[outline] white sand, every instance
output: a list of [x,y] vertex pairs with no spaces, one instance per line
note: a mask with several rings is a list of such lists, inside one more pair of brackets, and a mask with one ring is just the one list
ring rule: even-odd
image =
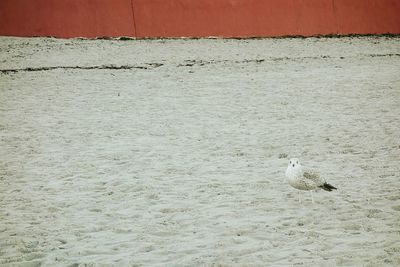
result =
[[[2,37],[0,41],[0,70],[49,67],[61,67],[52,70],[0,72],[0,265],[39,266],[113,265],[118,266],[364,266],[400,266],[400,38],[376,38],[233,40],[150,40],[134,41],[27,39]],[[312,204],[307,194],[303,204],[297,203],[297,192],[283,181],[288,157],[299,157],[303,163],[318,170],[333,185],[340,189],[336,192],[319,192],[314,195],[316,203]],[[141,67],[128,69],[64,69],[69,66],[92,67],[112,64],[116,66]]]

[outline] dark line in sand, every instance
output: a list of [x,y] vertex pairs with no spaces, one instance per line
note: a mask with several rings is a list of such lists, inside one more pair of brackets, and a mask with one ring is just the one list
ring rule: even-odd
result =
[[[263,59],[248,59],[232,61],[233,60],[211,60],[207,61],[203,60],[184,60],[184,62],[177,65],[177,67],[188,67],[210,65],[210,64],[231,63],[239,64],[248,63],[255,63],[259,64],[268,61],[272,61],[276,62],[281,61],[295,61],[311,59],[343,59],[347,58],[342,56],[338,57],[335,57],[327,55],[322,55],[320,56],[316,56],[294,57],[271,57]],[[400,56],[400,54],[371,54],[367,55],[360,55],[366,57],[385,57]]]
[[[22,72],[50,71],[60,69],[68,69],[91,70],[122,70],[141,69],[145,70],[158,68],[164,65],[163,63],[146,63],[143,65],[136,66],[132,65],[109,65],[87,66],[60,66],[38,67],[32,67],[12,69],[0,69],[0,73],[4,74]],[[232,61],[230,60],[212,60],[208,61],[200,60],[184,60],[183,62],[175,66],[178,67],[188,67],[209,65],[212,64],[229,63],[229,62],[237,64],[254,63],[258,64],[263,63],[267,61],[297,61],[307,59],[343,59],[347,58],[342,56],[338,57],[334,57],[327,55],[323,55],[319,56],[295,57],[271,57],[263,59],[248,59]],[[388,54],[378,54],[358,55],[358,56],[375,58],[373,57],[399,57],[400,53],[392,53]]]
[[48,71],[60,69],[71,69],[92,70],[96,69],[101,70],[121,70],[142,69],[153,69],[161,66],[165,64],[159,63],[146,63],[148,64],[142,66],[122,65],[118,66],[114,65],[110,65],[88,66],[61,66],[39,67],[31,67],[15,69],[1,69],[0,72],[4,74],[22,72]]

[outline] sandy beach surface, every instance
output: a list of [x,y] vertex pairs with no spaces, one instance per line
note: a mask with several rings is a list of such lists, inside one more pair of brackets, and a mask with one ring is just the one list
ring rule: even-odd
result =
[[[369,37],[230,40],[207,39],[195,40],[62,40],[46,38],[20,38],[0,37],[0,266],[400,266],[400,37]],[[334,192],[319,191],[314,194],[315,204],[311,203],[308,192],[302,192],[303,202],[298,203],[298,192],[286,183],[284,175],[290,157],[299,157],[303,164],[316,169],[330,183],[339,189]]]

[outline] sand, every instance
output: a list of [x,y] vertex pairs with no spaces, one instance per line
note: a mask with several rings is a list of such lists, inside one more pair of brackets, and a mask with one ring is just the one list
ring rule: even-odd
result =
[[[400,266],[400,37],[391,37],[225,40],[151,40],[129,41],[103,40],[63,40],[40,38],[12,38],[0,37],[0,265],[9,266]],[[303,202],[298,204],[298,192],[285,182],[284,175],[289,157],[299,157],[304,165],[315,169],[338,190],[334,192],[316,191],[313,204],[307,192],[303,193]]]

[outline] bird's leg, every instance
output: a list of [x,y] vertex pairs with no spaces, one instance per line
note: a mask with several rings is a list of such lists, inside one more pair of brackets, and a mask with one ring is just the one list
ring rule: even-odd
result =
[[310,192],[312,203],[314,203],[314,200],[312,190],[310,190]]
[[303,202],[301,201],[301,197],[300,193],[302,192],[298,191],[298,199],[299,203]]

